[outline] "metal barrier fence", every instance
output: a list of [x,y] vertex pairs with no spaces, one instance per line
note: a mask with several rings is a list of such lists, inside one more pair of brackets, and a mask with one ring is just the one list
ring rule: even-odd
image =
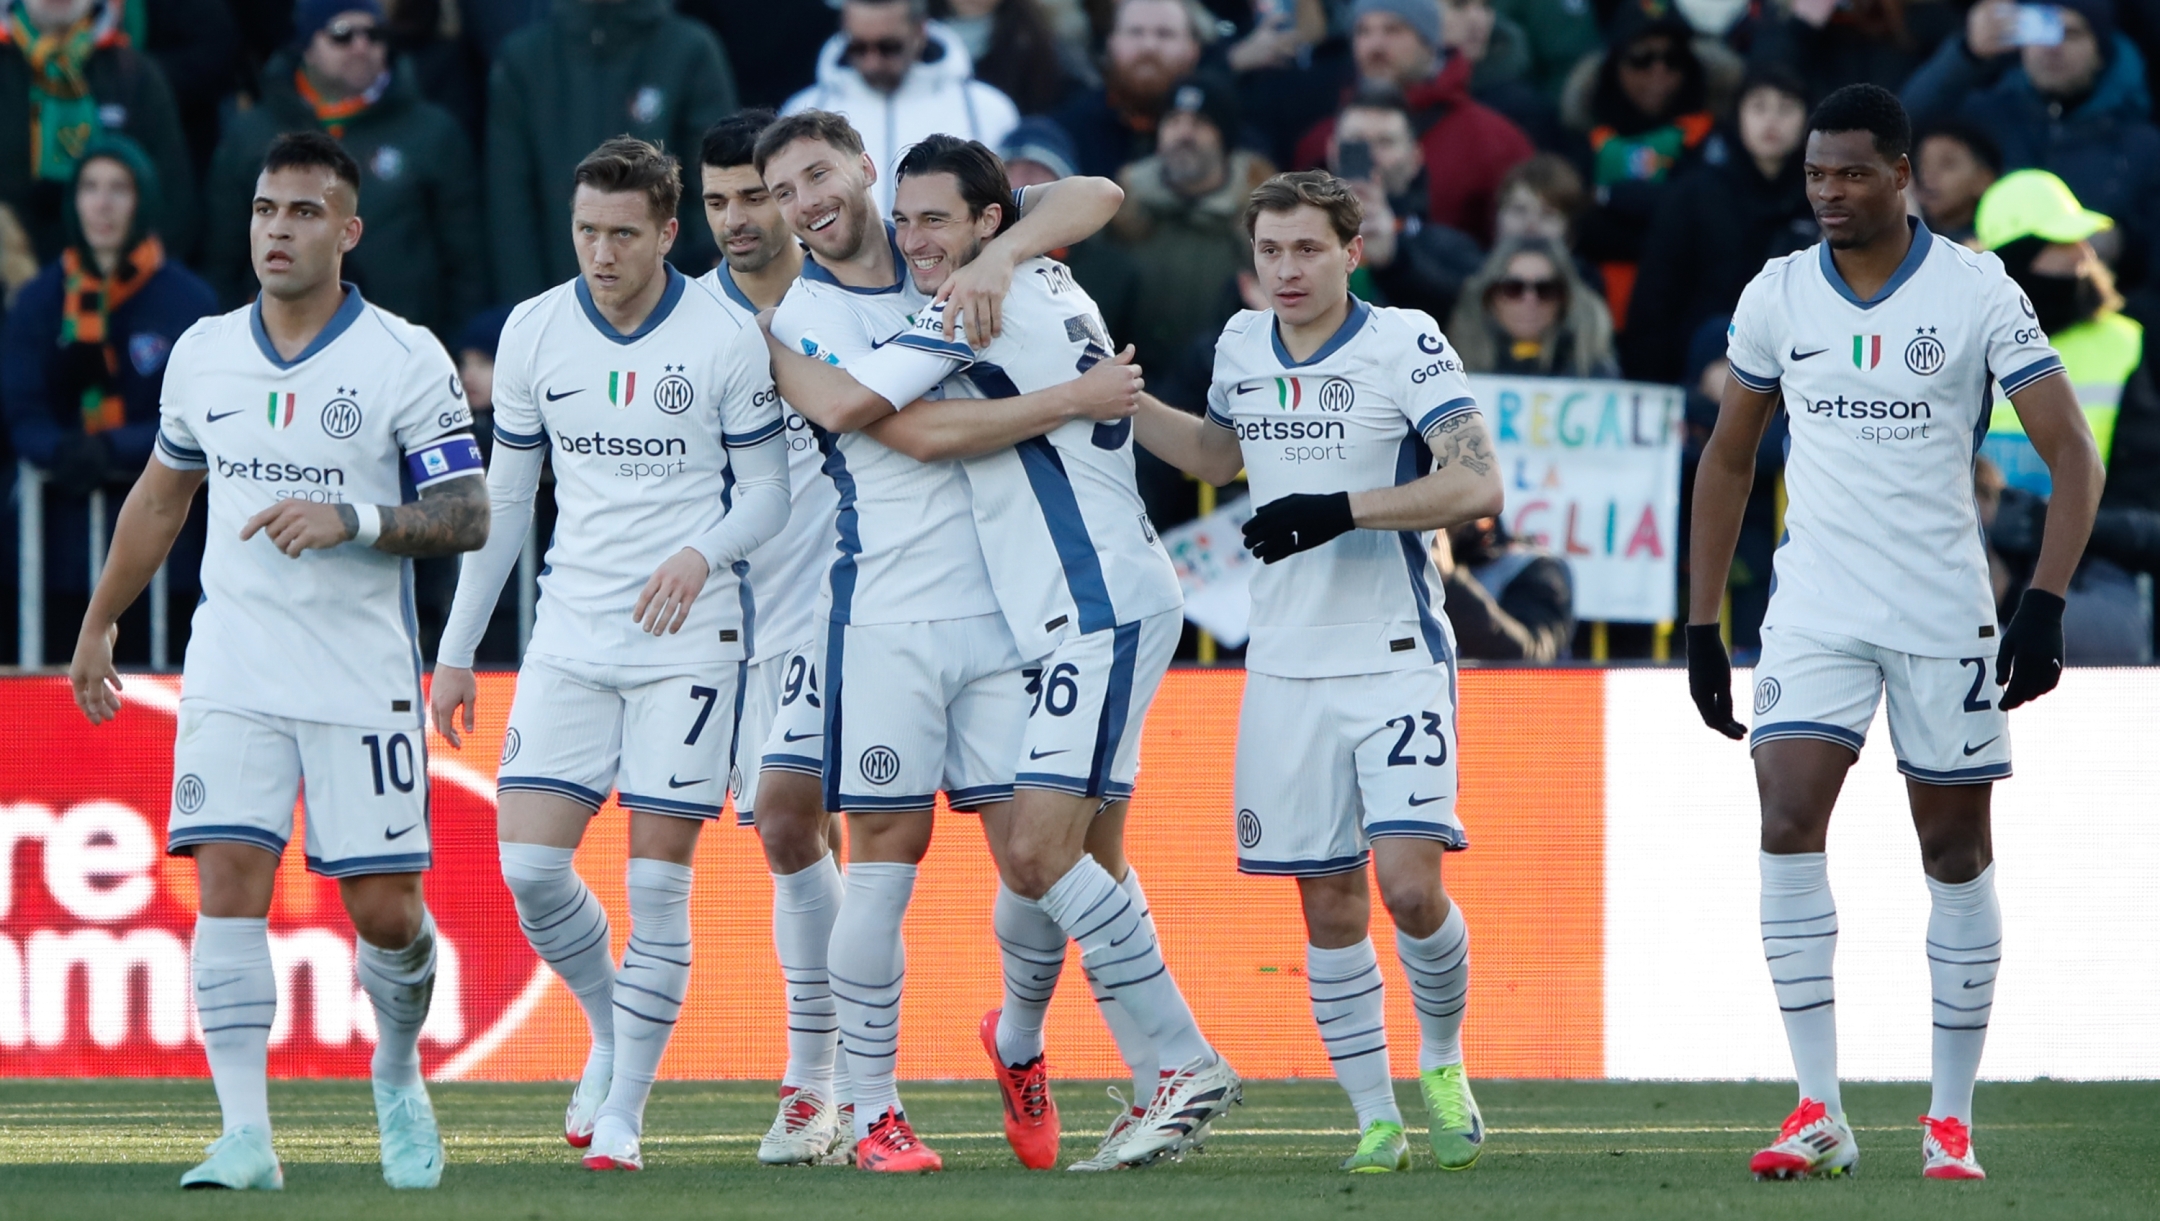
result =
[[[47,480],[42,471],[27,461],[19,461],[16,474],[16,503],[18,523],[17,609],[18,613],[18,665],[25,670],[46,666],[44,493]],[[533,630],[541,555],[536,521],[527,534],[517,568],[517,654],[520,659]],[[150,668],[155,671],[172,670],[169,565],[160,565],[150,585]],[[94,590],[102,575],[108,548],[108,494],[100,489],[87,496],[89,586]]]

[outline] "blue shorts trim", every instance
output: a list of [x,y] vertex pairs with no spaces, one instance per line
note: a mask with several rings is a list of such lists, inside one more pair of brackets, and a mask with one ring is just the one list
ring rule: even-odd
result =
[[1897,769],[1910,778],[1929,784],[1946,785],[1959,785],[1985,783],[2009,778],[2012,774],[2012,765],[2006,762],[1943,771],[1921,768],[1899,760]]
[[259,847],[281,856],[287,845],[287,840],[261,828],[239,825],[198,825],[173,829],[169,834],[167,851],[168,855],[189,855],[180,849],[207,843],[241,843]]
[[927,812],[935,808],[935,794],[889,796],[856,795],[840,793],[838,797],[838,810],[845,813]]
[[778,770],[798,773],[823,778],[823,759],[805,756],[781,754],[765,754],[760,761],[760,770]]
[[999,784],[970,787],[958,790],[948,790],[946,794],[949,806],[957,811],[969,812],[980,806],[1011,800],[1014,795],[1014,784]]
[[379,874],[422,872],[431,868],[432,852],[349,858],[329,862],[313,856],[306,857],[306,865],[309,871],[324,877],[340,878]]
[[570,798],[596,811],[606,802],[606,794],[569,781],[537,776],[510,775],[498,777],[498,794],[511,791],[533,791],[550,793]]
[[1865,735],[1840,726],[1822,722],[1802,721],[1772,723],[1755,727],[1750,734],[1750,749],[1768,741],[1803,738],[1827,741],[1847,746],[1857,752],[1865,746]]
[[1448,825],[1416,820],[1395,820],[1366,824],[1365,831],[1368,839],[1395,838],[1416,838],[1440,841],[1450,851],[1462,851],[1468,847],[1467,837],[1458,829]]
[[1369,852],[1360,852],[1351,856],[1318,861],[1258,861],[1240,857],[1236,866],[1240,873],[1257,876],[1313,877],[1332,876],[1363,869],[1369,858]]
[[708,820],[719,817],[723,809],[721,805],[687,802],[628,793],[618,793],[618,802],[625,809],[637,812]]
[[1028,773],[1022,772],[1015,777],[1014,788],[1057,791],[1080,797],[1096,797],[1104,794],[1091,790],[1089,779],[1082,777],[1075,777],[1046,773]]

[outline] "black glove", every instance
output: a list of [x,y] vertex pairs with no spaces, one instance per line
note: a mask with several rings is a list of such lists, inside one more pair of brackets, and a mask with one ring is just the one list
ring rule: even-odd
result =
[[1242,528],[1246,548],[1269,565],[1296,553],[1318,547],[1355,528],[1348,492],[1324,494],[1292,494],[1261,506]]
[[2066,600],[2043,590],[2028,588],[2023,594],[2002,640],[1996,663],[1998,682],[2005,689],[1997,702],[2005,712],[2047,693],[2057,685],[2064,665],[2065,645],[2062,623]]
[[63,438],[55,448],[52,462],[46,473],[47,482],[57,490],[74,496],[84,496],[103,487],[110,472],[110,450],[104,438],[95,434],[73,433]]
[[1688,624],[1685,629],[1685,637],[1690,693],[1705,723],[1729,738],[1737,740],[1746,736],[1746,730],[1734,719],[1731,689],[1731,667],[1718,624]]

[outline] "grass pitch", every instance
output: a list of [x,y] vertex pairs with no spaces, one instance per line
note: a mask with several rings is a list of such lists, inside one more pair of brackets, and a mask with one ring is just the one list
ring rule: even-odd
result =
[[[452,1084],[432,1086],[451,1161],[438,1192],[394,1194],[380,1182],[369,1092],[365,1082],[275,1082],[270,1096],[288,1183],[284,1194],[182,1193],[176,1179],[216,1131],[216,1103],[207,1081],[8,1081],[0,1084],[0,1218],[254,1218],[505,1218],[517,1221],[708,1218],[1157,1218],[1453,1217],[1630,1219],[1639,1217],[2094,1218],[2160,1217],[2160,1083],[1982,1085],[1978,1150],[1993,1179],[1973,1185],[1921,1181],[1915,1117],[1927,1103],[1924,1084],[1848,1085],[1846,1099],[1864,1149],[1860,1177],[1846,1182],[1753,1183],[1744,1166],[1792,1104],[1790,1085],[1487,1082],[1476,1085],[1491,1133],[1481,1164],[1466,1174],[1439,1173],[1422,1144],[1423,1109],[1411,1084],[1400,1089],[1417,1163],[1410,1174],[1346,1176],[1333,1169],[1354,1143],[1348,1107],[1332,1082],[1247,1083],[1247,1103],[1227,1117],[1204,1153],[1179,1164],[1104,1176],[1022,1171],[1000,1136],[998,1103],[989,1084],[917,1083],[904,1091],[919,1132],[946,1157],[946,1173],[900,1179],[840,1169],[767,1169],[754,1163],[755,1145],[775,1106],[767,1086],[663,1083],[652,1098],[643,1174],[588,1174],[558,1136],[566,1086]],[[1067,1160],[1088,1155],[1113,1110],[1098,1086],[1059,1082]]]

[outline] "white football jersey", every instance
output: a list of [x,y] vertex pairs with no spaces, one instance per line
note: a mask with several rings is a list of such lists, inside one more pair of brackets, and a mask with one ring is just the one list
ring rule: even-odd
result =
[[[749,632],[752,661],[780,655],[813,642],[825,573],[837,555],[836,515],[839,492],[824,467],[831,437],[782,400],[780,406],[785,428],[791,500],[790,518],[781,532],[749,555],[744,576],[753,595],[754,625]],[[724,262],[698,280],[747,325],[755,328],[758,309],[738,287]]]
[[286,499],[358,505],[406,503],[432,484],[482,473],[468,405],[446,350],[429,332],[367,303],[347,284],[344,302],[316,339],[291,362],[279,357],[262,327],[259,303],[194,323],[173,347],[163,389],[156,455],[169,468],[208,471],[208,538],[201,568],[202,600],[195,609],[184,665],[184,697],[297,721],[412,730],[421,724],[420,665],[411,560],[352,543],[286,557],[264,532],[242,542],[241,527],[253,515]]
[[496,443],[516,448],[550,447],[559,513],[539,582],[541,595],[529,651],[597,664],[644,665],[743,659],[754,611],[736,570],[713,572],[679,633],[655,636],[644,631],[630,615],[639,594],[659,565],[718,524],[727,512],[732,479],[727,449],[764,443],[783,429],[763,336],[755,325],[670,267],[668,288],[649,318],[632,334],[619,334],[597,310],[581,277],[519,305],[504,328],[493,387]]
[[1973,486],[1974,456],[1990,421],[1990,378],[2011,394],[2062,369],[2026,298],[1996,258],[1935,237],[1914,221],[1910,254],[1872,300],[1859,300],[1837,272],[1826,244],[1769,262],[1744,291],[1731,323],[1728,354],[1734,377],[1758,392],[1782,389],[1790,427],[1785,538],[1775,553],[1772,592],[1765,623],[1848,636],[1891,650],[1924,656],[1963,657],[1995,650],[1996,612]]
[[[999,613],[976,534],[965,480],[958,461],[921,462],[888,448],[860,431],[835,437],[825,468],[838,490],[838,554],[827,574],[833,622],[871,624],[955,619]],[[930,298],[914,288],[890,226],[886,227],[897,281],[879,290],[847,287],[811,258],[775,315],[772,333],[804,353],[843,368],[855,366],[891,336],[908,329]]]
[[[1137,490],[1130,420],[1110,424],[1077,419],[1017,446],[963,461],[979,539],[995,592],[1024,658],[1048,656],[1066,634],[1098,632],[1182,606],[1182,591]],[[958,315],[948,320],[943,306],[920,312],[914,325],[861,362],[856,377],[895,403],[909,403],[942,384],[943,397],[1011,398],[1069,382],[1110,354],[1111,343],[1099,311],[1062,263],[1039,257],[1019,266],[1004,305],[1002,334],[979,353],[966,342]]]
[[[1478,412],[1461,363],[1431,318],[1420,311],[1371,306],[1353,296],[1349,315],[1337,333],[1307,360],[1293,361],[1280,341],[1272,312],[1241,311],[1228,323],[1217,345],[1207,418],[1238,435],[1255,506],[1295,493],[1354,492],[1408,483],[1432,469],[1426,433],[1457,414]],[[1376,673],[1454,661],[1454,652],[1439,574],[1429,557],[1430,532],[1351,530],[1326,544],[1254,570],[1248,669],[1281,677],[1306,678]]]

